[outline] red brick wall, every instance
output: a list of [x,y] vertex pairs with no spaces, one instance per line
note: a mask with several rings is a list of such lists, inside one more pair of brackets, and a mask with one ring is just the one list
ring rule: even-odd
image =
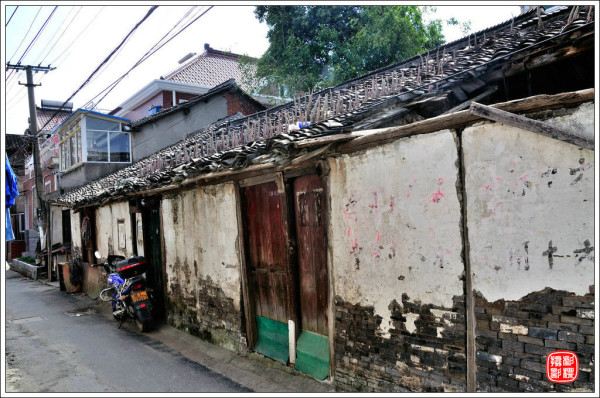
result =
[[255,104],[244,96],[237,93],[225,93],[225,97],[227,101],[227,112],[228,116],[232,115],[238,112],[240,112],[245,115],[249,115],[263,110],[264,108]]
[[197,97],[197,94],[184,93],[180,92],[176,92],[176,96],[177,104],[179,104],[179,101],[183,99],[184,100],[190,100],[193,98]]

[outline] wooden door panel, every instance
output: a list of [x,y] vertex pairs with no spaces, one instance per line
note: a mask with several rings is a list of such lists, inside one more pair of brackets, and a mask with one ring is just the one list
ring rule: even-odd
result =
[[243,188],[243,215],[247,233],[248,269],[253,286],[256,316],[261,316],[287,323],[290,318],[288,302],[290,283],[290,278],[286,224],[284,218],[284,206],[285,194],[278,191],[275,181]]
[[296,218],[296,237],[297,241],[300,300],[301,325],[303,330],[307,330],[322,334],[327,335],[328,280],[327,267],[327,249],[326,228],[324,208],[325,204],[324,187],[320,177],[315,175],[298,177],[294,182],[294,207]]

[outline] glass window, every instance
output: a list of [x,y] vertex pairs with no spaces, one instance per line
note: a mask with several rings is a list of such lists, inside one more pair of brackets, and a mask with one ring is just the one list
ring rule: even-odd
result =
[[110,132],[110,162],[129,162],[130,160],[129,133],[118,133]]
[[87,117],[86,122],[86,130],[94,130],[115,131],[121,131],[120,123],[106,120]]
[[108,149],[107,132],[103,131],[98,132],[96,131],[87,131],[87,161],[93,161],[108,162]]

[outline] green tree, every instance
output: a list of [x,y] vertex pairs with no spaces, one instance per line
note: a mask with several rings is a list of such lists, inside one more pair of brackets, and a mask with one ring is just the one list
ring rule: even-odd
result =
[[439,20],[426,23],[423,19],[424,8],[416,6],[258,6],[255,10],[256,17],[262,22],[266,22],[269,29],[268,36],[270,46],[257,65],[257,73],[258,77],[289,88],[291,92],[304,92],[336,84],[384,66],[400,61],[437,46],[443,43],[442,26]]

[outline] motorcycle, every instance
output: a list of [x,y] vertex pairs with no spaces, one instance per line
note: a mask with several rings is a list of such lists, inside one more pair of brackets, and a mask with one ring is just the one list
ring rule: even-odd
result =
[[[119,321],[119,328],[127,318],[134,320],[139,331],[146,332],[151,328],[153,319],[152,312],[152,302],[150,293],[147,287],[145,275],[146,267],[144,257],[138,256],[127,258],[117,255],[109,255],[105,262],[101,263],[108,275],[107,278],[108,288],[102,290],[99,296],[102,301],[112,302],[112,309],[113,317]],[[101,259],[100,254],[97,250],[94,254],[97,259]]]

